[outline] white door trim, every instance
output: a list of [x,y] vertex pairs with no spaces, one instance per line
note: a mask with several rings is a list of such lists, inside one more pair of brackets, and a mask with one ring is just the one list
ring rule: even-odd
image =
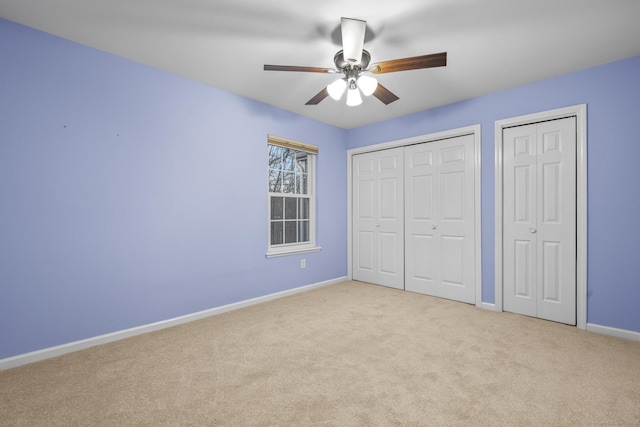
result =
[[475,265],[476,307],[483,307],[482,302],[481,228],[481,128],[480,124],[429,134],[398,140],[381,143],[359,148],[347,150],[347,180],[348,222],[347,226],[348,244],[348,279],[352,280],[352,196],[352,159],[354,155],[386,149],[428,142],[472,134],[474,138],[474,147],[475,187],[474,191],[475,223]]
[[503,128],[574,116],[576,117],[576,160],[577,164],[576,175],[577,230],[576,299],[576,321],[578,329],[586,329],[587,325],[587,185],[587,152],[586,148],[587,134],[587,104],[582,104],[559,109],[500,120],[495,122],[495,266],[495,308],[498,312],[503,310],[503,267],[502,263],[503,251],[502,244],[503,234],[502,230],[503,180],[503,136]]

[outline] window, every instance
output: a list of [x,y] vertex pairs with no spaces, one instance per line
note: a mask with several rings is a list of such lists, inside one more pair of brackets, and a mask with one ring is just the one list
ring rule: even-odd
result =
[[268,229],[269,243],[267,257],[304,252],[316,251],[321,249],[315,246],[315,198],[314,189],[316,146],[296,142],[276,137],[269,136],[268,142],[268,183],[269,203],[268,210],[269,214]]

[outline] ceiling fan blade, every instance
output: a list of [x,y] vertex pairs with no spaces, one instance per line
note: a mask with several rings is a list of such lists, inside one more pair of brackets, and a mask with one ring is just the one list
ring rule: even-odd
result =
[[318,104],[328,96],[329,96],[329,94],[326,87],[325,88],[308,101],[307,101],[305,105],[316,105]]
[[373,65],[368,70],[375,74],[379,74],[393,72],[419,69],[446,66],[447,60],[447,53],[446,52],[412,57],[380,62]]
[[361,61],[366,29],[366,21],[342,17],[341,20],[341,27],[343,47],[343,56],[346,61],[353,64],[359,64]]
[[264,71],[286,71],[305,72],[328,73],[336,73],[337,71],[333,69],[328,68],[314,67],[296,66],[276,65],[264,65]]
[[379,83],[378,83],[377,87],[373,94],[377,98],[386,105],[387,105],[399,99],[399,97],[394,94],[385,87]]

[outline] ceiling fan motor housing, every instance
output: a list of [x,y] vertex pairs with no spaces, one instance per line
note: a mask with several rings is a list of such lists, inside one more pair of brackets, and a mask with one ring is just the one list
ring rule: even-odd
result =
[[357,67],[362,70],[366,70],[370,62],[371,57],[368,51],[364,50],[362,52],[362,57],[360,63],[352,63],[344,59],[343,50],[339,50],[334,57],[334,62],[338,70],[342,70],[349,69],[353,66],[354,68]]

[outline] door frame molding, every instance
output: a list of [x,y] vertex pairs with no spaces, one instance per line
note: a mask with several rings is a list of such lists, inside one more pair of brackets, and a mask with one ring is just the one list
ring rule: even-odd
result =
[[347,243],[348,257],[348,280],[352,280],[353,253],[352,248],[352,205],[353,201],[352,186],[352,163],[354,155],[429,142],[472,134],[474,138],[474,186],[475,246],[475,281],[476,307],[482,307],[482,288],[481,225],[481,126],[478,124],[449,130],[397,140],[347,150],[347,204],[348,218],[347,227],[348,239]]
[[576,222],[577,255],[576,272],[576,326],[580,329],[586,329],[587,321],[587,178],[587,104],[580,104],[573,106],[536,113],[504,119],[495,122],[495,288],[495,311],[503,311],[503,217],[502,212],[503,200],[503,128],[571,117],[576,117]]

